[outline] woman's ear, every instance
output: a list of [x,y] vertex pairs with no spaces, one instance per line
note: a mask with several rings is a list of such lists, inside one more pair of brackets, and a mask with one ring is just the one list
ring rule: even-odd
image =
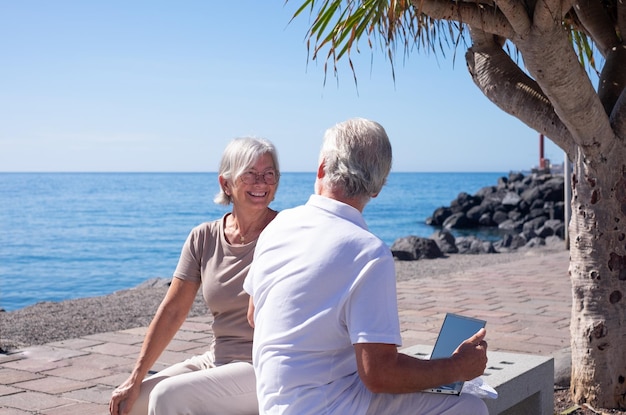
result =
[[230,190],[228,188],[229,185],[227,180],[222,176],[220,175],[218,178],[219,184],[223,191],[227,196],[231,196]]

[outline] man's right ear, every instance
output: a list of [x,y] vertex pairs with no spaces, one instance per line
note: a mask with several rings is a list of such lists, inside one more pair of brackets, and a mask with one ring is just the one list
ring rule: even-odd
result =
[[323,160],[321,160],[317,171],[317,179],[321,179],[322,178],[325,176],[325,161]]

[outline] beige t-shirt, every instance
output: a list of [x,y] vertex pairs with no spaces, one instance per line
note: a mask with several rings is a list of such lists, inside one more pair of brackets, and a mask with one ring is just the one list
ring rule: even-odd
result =
[[235,361],[252,361],[252,347],[253,331],[247,320],[248,295],[243,289],[243,283],[251,264],[256,243],[256,239],[244,245],[231,245],[224,236],[224,225],[229,213],[217,221],[203,223],[192,229],[183,247],[179,261],[173,276],[185,280],[201,282],[203,297],[214,318],[212,327],[215,338],[211,346],[215,355],[215,363],[219,365]]

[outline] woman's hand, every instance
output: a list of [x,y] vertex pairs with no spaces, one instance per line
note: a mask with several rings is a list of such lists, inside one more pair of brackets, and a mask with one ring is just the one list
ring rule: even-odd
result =
[[141,382],[133,382],[133,376],[131,376],[113,391],[109,404],[109,410],[111,415],[123,415],[128,414],[138,397],[140,392]]

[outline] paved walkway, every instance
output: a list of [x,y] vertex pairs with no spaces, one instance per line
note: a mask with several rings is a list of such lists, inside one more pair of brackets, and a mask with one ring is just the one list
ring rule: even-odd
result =
[[[415,281],[402,281],[397,284],[404,347],[416,344],[433,344],[445,313],[449,311],[487,319],[489,350],[546,355],[552,355],[569,346],[569,327],[571,300],[571,288],[568,275],[568,251],[543,255],[539,254],[529,255],[518,261]],[[0,415],[46,414],[51,415],[81,414],[102,415],[108,414],[108,401],[112,390],[126,378],[140,349],[146,327],[115,332],[103,333],[19,350],[7,355],[0,354]],[[210,317],[189,318],[157,363],[155,370],[182,360],[192,354],[203,352],[211,338]]]

